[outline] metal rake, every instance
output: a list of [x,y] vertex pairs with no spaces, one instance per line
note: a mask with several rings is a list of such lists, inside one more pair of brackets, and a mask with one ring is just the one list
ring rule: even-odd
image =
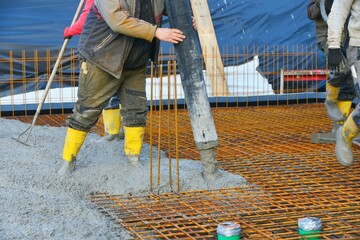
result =
[[[35,131],[33,131],[36,122],[39,115],[41,111],[46,98],[50,89],[51,85],[56,73],[63,55],[69,41],[69,38],[65,38],[62,47],[55,63],[54,68],[53,68],[45,89],[43,93],[42,98],[38,106],[35,114],[33,118],[31,126],[29,127],[17,137],[13,137],[11,138],[27,146],[34,146],[36,143]],[[79,4],[73,19],[71,25],[75,23],[79,16],[82,8],[84,4],[85,0],[80,0]],[[32,135],[34,140],[32,145],[28,141],[30,137],[30,135]]]

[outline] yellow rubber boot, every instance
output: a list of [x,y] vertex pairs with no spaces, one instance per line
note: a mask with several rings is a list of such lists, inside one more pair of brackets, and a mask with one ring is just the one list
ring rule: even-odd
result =
[[336,141],[336,145],[335,149],[338,160],[343,166],[348,166],[352,165],[353,161],[352,146],[352,141],[357,135],[360,131],[356,123],[355,123],[351,114],[347,119],[342,127],[340,127],[337,131]]
[[326,99],[332,101],[336,101],[337,103],[339,93],[340,91],[340,87],[336,87],[332,86],[329,82],[326,82]]
[[345,121],[348,117],[351,111],[352,102],[350,101],[338,101],[338,103],[337,104],[340,111],[344,117],[344,120],[340,121],[335,121],[333,125],[333,129],[332,132],[336,132],[340,126],[341,127],[344,123]]
[[71,128],[68,128],[65,140],[63,151],[63,164],[59,171],[57,172],[61,175],[67,175],[71,174],[74,170],[75,166],[76,157],[87,135],[87,132],[83,131],[76,130]]
[[343,116],[345,116],[346,119],[350,114],[351,113],[352,101],[338,101],[338,107]]
[[326,95],[325,106],[330,119],[334,121],[340,121],[344,120],[344,117],[340,111],[340,110],[337,103],[338,103],[338,94],[339,96],[340,87],[335,87],[330,84],[331,83],[326,82]]
[[103,118],[105,133],[104,139],[108,141],[119,140],[119,135],[121,122],[120,111],[119,109],[104,109],[103,112]]
[[124,126],[125,139],[124,142],[124,149],[127,159],[127,160],[130,164],[135,165],[139,164],[140,154],[142,148],[143,138],[144,137],[145,127],[128,127]]

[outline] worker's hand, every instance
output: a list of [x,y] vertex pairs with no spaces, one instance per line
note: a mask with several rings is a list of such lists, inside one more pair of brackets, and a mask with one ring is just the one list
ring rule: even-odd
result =
[[69,33],[69,29],[71,28],[67,27],[64,29],[64,39],[71,39],[72,35],[70,34]]
[[335,48],[337,49],[329,49],[328,56],[328,62],[329,68],[337,68],[340,64],[343,59],[343,56],[341,52],[340,48]]
[[157,28],[155,33],[155,37],[162,41],[170,42],[171,43],[176,44],[183,41],[185,38],[185,36],[182,31],[178,30],[179,29],[161,28]]

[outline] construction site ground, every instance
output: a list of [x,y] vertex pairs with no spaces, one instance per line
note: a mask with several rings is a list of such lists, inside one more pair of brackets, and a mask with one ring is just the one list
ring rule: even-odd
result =
[[[91,201],[107,216],[115,222],[132,233],[135,239],[214,239],[216,235],[216,228],[219,223],[227,221],[237,221],[241,226],[241,239],[299,239],[297,220],[304,217],[316,217],[321,219],[323,227],[320,239],[360,239],[360,171],[359,147],[353,146],[355,163],[349,167],[342,167],[335,158],[334,143],[313,144],[310,139],[313,134],[330,132],[333,124],[328,118],[323,104],[301,104],[297,105],[212,108],[213,115],[219,140],[219,146],[217,150],[217,158],[220,168],[232,173],[238,174],[248,179],[249,185],[232,188],[207,191],[175,192],[142,196],[110,195],[106,193],[100,193],[91,197]],[[153,136],[157,136],[161,130],[161,147],[172,159],[178,154],[179,158],[199,160],[199,154],[193,141],[190,121],[186,110],[178,110],[176,116],[177,122],[173,125],[174,110],[164,110],[160,112],[153,111],[148,124],[145,142],[150,143],[150,122]],[[39,115],[37,125],[65,126],[66,114]],[[11,117],[30,124],[33,116],[17,116]],[[101,120],[92,131],[103,135],[103,126]],[[174,133],[175,127],[178,132],[177,139]],[[151,143],[158,145],[159,141],[155,140]]]

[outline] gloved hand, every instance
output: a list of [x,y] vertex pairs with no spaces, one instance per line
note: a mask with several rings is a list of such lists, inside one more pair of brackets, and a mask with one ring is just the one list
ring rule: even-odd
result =
[[340,48],[335,48],[337,49],[329,49],[328,56],[328,64],[330,68],[334,68],[338,67],[343,59],[343,56],[341,52]]
[[72,35],[70,34],[69,33],[70,28],[68,27],[67,26],[64,30],[64,39],[71,39]]

